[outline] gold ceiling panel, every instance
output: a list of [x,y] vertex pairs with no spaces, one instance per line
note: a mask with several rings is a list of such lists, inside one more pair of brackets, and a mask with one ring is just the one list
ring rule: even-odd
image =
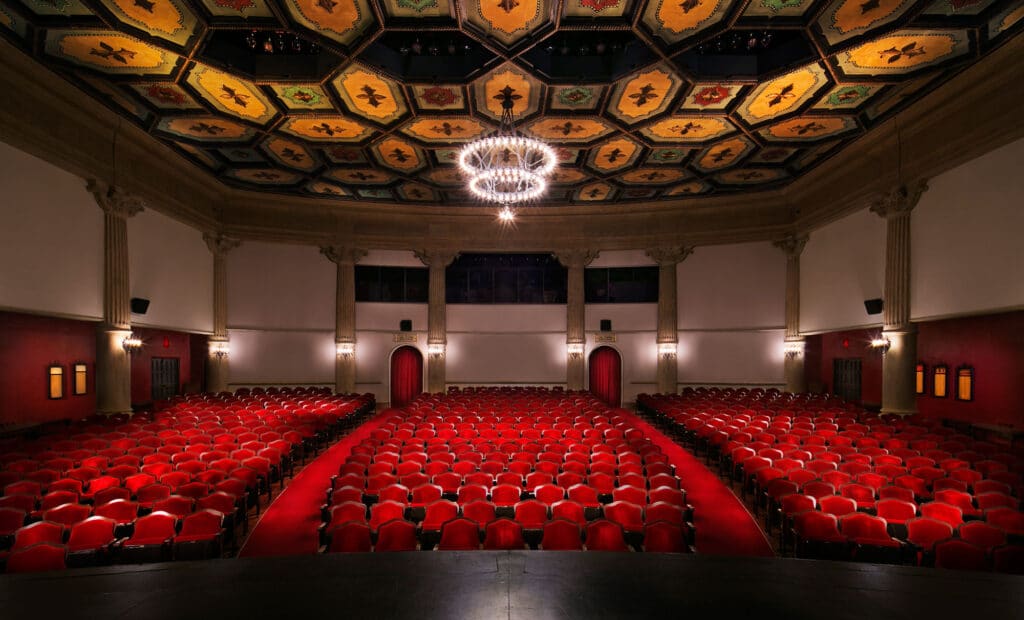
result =
[[440,199],[438,192],[428,186],[421,183],[416,183],[410,182],[401,184],[398,188],[398,194],[406,200],[413,202],[418,202],[422,201],[435,202]]
[[351,112],[378,123],[388,125],[397,121],[406,113],[407,109],[401,89],[396,82],[355,63],[331,83]]
[[305,187],[306,191],[314,194],[339,197],[350,197],[352,193],[338,185],[322,181],[314,181],[309,183]]
[[966,31],[958,30],[901,30],[888,35],[868,42],[835,56],[840,71],[849,76],[866,75],[870,76],[895,75],[914,72],[967,54],[970,50],[970,41]]
[[717,171],[731,166],[740,160],[746,155],[753,150],[754,146],[750,141],[742,137],[736,137],[721,142],[704,150],[698,155],[694,164],[697,169],[706,172]]
[[512,102],[512,112],[515,119],[519,120],[536,112],[539,107],[542,88],[541,82],[524,71],[513,66],[507,65],[476,81],[474,85],[474,94],[478,111],[496,120],[500,120],[503,112],[503,101],[507,99]]
[[231,169],[226,173],[228,177],[241,181],[262,185],[289,185],[297,183],[304,178],[300,174],[275,168],[247,168],[245,169]]
[[786,172],[780,169],[756,168],[750,168],[748,169],[738,169],[719,174],[714,177],[719,183],[730,184],[756,184],[767,183],[780,180],[787,176]]
[[614,130],[606,122],[598,118],[576,117],[545,117],[526,126],[526,130],[535,137],[547,140],[556,143],[586,143],[609,134]]
[[819,91],[829,83],[829,79],[824,69],[817,62],[795,70],[772,80],[763,83],[751,91],[737,109],[738,115],[752,125],[767,121],[795,111],[814,96]]
[[314,170],[320,165],[312,153],[301,144],[295,141],[278,137],[271,137],[264,144],[264,148],[273,159],[287,167],[309,172]]
[[230,142],[244,142],[255,136],[255,130],[246,125],[214,116],[174,116],[163,118],[157,126],[158,130],[174,136],[194,140],[217,143]]
[[818,20],[818,26],[829,45],[836,45],[852,38],[863,35],[897,20],[913,7],[915,0],[833,0]]
[[99,0],[100,3],[125,25],[136,28],[151,36],[165,40],[182,47],[192,38],[199,26],[198,18],[182,0]]
[[395,179],[395,174],[377,169],[367,168],[359,168],[355,169],[345,168],[336,168],[326,172],[325,176],[345,184],[374,185],[379,185],[388,183]]
[[640,145],[626,138],[621,137],[612,139],[591,150],[587,165],[594,170],[604,173],[620,170],[632,164],[637,158],[642,150]]
[[425,155],[422,151],[406,141],[390,136],[374,146],[372,150],[375,157],[384,166],[403,172],[409,172],[419,169],[426,165]]
[[724,116],[693,116],[675,116],[663,119],[641,129],[641,133],[655,142],[664,143],[699,143],[718,138],[736,131],[735,126]]
[[476,138],[487,132],[488,128],[481,122],[471,118],[462,116],[422,117],[410,122],[402,128],[402,133],[409,136],[428,143],[462,143]]
[[294,117],[288,120],[281,126],[281,130],[294,136],[308,140],[327,142],[359,142],[369,137],[373,133],[370,128],[356,121],[341,116],[318,116],[314,117]]
[[168,75],[176,68],[179,60],[178,56],[124,34],[107,30],[49,30],[46,35],[45,50],[48,55],[91,69],[114,75],[137,75],[141,76]]
[[680,181],[688,176],[685,171],[677,168],[656,167],[654,168],[639,168],[619,175],[618,179],[624,183],[652,184],[661,185]]
[[219,17],[239,17],[247,19],[256,17],[269,18],[273,18],[274,14],[265,0],[202,0],[203,6],[213,15]]
[[450,17],[452,10],[448,0],[383,0],[381,4],[384,10],[389,16],[399,18],[437,18]]
[[466,21],[480,31],[506,47],[512,46],[545,24],[550,13],[550,0],[468,0],[465,5]]
[[710,188],[706,183],[699,181],[692,181],[690,182],[675,186],[666,191],[663,195],[665,197],[675,197],[705,193]]
[[633,124],[652,117],[666,110],[683,83],[680,79],[664,67],[659,66],[626,79],[614,90],[612,96],[614,104],[609,106],[609,113],[627,124]]
[[189,73],[187,83],[197,90],[210,105],[222,112],[263,125],[270,121],[276,114],[276,110],[262,91],[253,83],[217,69],[205,65],[197,64]]
[[354,45],[360,37],[374,25],[373,13],[367,0],[282,0],[282,3],[293,19],[304,27],[347,47]]
[[657,37],[669,44],[675,44],[693,37],[722,20],[731,6],[730,0],[648,0],[642,19],[643,23]]
[[613,186],[608,183],[602,182],[595,182],[584,186],[574,193],[574,199],[585,202],[597,202],[609,200],[613,197],[614,191]]
[[853,117],[845,116],[836,116],[808,115],[783,121],[760,130],[760,135],[770,141],[814,141],[856,130],[858,125]]

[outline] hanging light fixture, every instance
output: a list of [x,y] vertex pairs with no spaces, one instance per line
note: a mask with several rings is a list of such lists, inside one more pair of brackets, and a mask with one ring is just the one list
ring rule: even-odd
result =
[[458,162],[460,169],[468,177],[467,186],[468,191],[479,199],[501,205],[500,220],[507,221],[514,219],[514,206],[539,198],[547,189],[547,179],[557,164],[557,155],[551,147],[541,141],[519,134],[513,126],[513,108],[516,100],[521,98],[511,86],[507,86],[494,97],[502,103],[502,114],[499,128],[495,133],[467,144],[460,152]]

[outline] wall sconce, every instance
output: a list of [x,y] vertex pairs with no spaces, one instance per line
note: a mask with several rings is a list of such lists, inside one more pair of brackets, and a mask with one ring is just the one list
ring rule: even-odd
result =
[[338,342],[336,345],[336,352],[338,356],[348,358],[354,356],[355,350],[355,343],[346,341],[347,342]]
[[211,341],[209,344],[209,351],[212,356],[219,358],[223,358],[228,356],[230,352],[229,342],[225,341]]
[[442,357],[445,353],[445,343],[428,343],[427,349],[428,353],[431,357]]
[[133,334],[130,334],[122,340],[122,347],[129,355],[141,349],[143,344],[142,340]]
[[658,343],[658,352],[660,356],[665,357],[675,357],[677,353],[677,343],[669,342],[664,342],[662,343]]
[[785,341],[783,348],[786,358],[796,358],[802,356],[805,351],[805,345],[803,340],[794,340],[792,341]]
[[890,349],[891,343],[888,339],[884,337],[879,337],[881,338],[876,338],[871,341],[870,346],[876,349],[880,349],[883,355]]
[[578,343],[574,342],[567,344],[567,352],[570,358],[577,359],[581,358],[583,355],[585,347],[584,343]]

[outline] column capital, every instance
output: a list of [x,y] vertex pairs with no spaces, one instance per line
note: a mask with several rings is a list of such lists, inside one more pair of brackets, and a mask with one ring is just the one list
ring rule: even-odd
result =
[[783,239],[774,241],[773,245],[783,251],[787,258],[798,258],[801,254],[805,246],[809,239],[809,235],[806,234],[798,235],[791,234]]
[[203,239],[210,251],[217,257],[221,257],[241,245],[241,240],[219,233],[203,233]]
[[586,267],[596,259],[599,255],[599,251],[585,248],[573,248],[571,249],[566,249],[553,252],[553,254],[562,266],[569,268],[575,267],[580,268]]
[[448,249],[425,249],[414,251],[415,256],[425,265],[429,267],[437,266],[443,268],[448,267],[460,254],[456,251]]
[[94,197],[99,207],[106,213],[124,219],[131,217],[143,210],[143,204],[141,198],[114,186],[109,185],[95,179],[88,180],[87,189]]
[[903,185],[886,194],[872,204],[870,210],[881,217],[886,218],[908,214],[915,208],[924,192],[929,188],[926,179],[919,179],[909,184]]
[[350,246],[338,245],[332,245],[328,246],[320,246],[320,253],[332,262],[340,265],[345,264],[350,264],[354,265],[367,255],[367,250],[362,249]]
[[651,248],[646,251],[646,255],[661,266],[671,266],[681,262],[694,252],[694,246],[660,246],[662,247]]

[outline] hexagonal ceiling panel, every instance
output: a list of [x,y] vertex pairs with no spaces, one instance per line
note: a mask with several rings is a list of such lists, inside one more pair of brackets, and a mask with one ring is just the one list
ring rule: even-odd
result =
[[474,205],[455,165],[460,145],[494,131],[501,114],[500,96],[513,98],[516,128],[555,146],[561,163],[552,176],[549,204],[608,204],[760,190],[784,185],[835,154],[1024,29],[1024,10],[1018,0],[470,0],[458,4],[449,0],[0,0],[0,36],[226,184],[257,191],[324,197],[339,203],[383,201],[417,204]]

